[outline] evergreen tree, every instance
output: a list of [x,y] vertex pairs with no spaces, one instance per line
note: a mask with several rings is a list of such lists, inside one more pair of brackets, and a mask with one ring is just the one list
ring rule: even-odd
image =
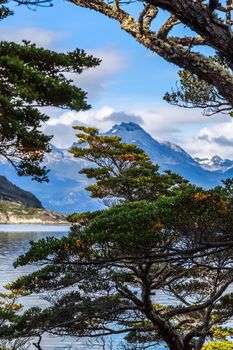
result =
[[[40,181],[48,181],[47,175],[48,171],[42,164],[45,153],[50,151],[49,142],[51,137],[42,133],[40,129],[41,125],[48,120],[49,116],[42,112],[41,107],[45,107],[49,106],[66,109],[72,109],[78,111],[90,108],[86,101],[86,93],[76,86],[72,85],[72,81],[66,78],[66,73],[72,73],[81,74],[84,69],[94,67],[101,62],[97,59],[87,54],[82,50],[76,50],[72,52],[64,53],[59,53],[41,48],[26,41],[21,45],[11,42],[7,42],[1,41],[0,47],[0,155],[6,158],[15,168],[19,175],[29,175],[34,179]],[[1,1],[0,14],[0,20],[13,13],[3,4],[7,5],[8,1]]]
[[[11,287],[34,293],[60,291],[58,298],[51,297],[51,306],[43,310],[36,307],[28,310],[14,326],[14,336],[40,334],[45,331],[60,335],[70,335],[78,338],[95,337],[118,334],[124,335],[126,342],[134,349],[140,346],[153,345],[154,349],[159,348],[161,340],[172,350],[200,350],[206,341],[215,340],[224,340],[233,334],[233,330],[227,327],[227,323],[233,316],[233,296],[228,287],[233,283],[232,268],[232,247],[231,242],[233,222],[233,199],[230,180],[223,186],[208,191],[177,180],[177,186],[168,182],[167,174],[155,178],[159,185],[158,192],[154,191],[148,201],[141,197],[141,185],[147,191],[154,179],[154,171],[150,181],[144,181],[144,169],[152,165],[142,150],[134,146],[120,144],[120,139],[98,135],[97,129],[81,128],[82,133],[77,135],[82,144],[85,140],[86,147],[73,149],[72,153],[98,164],[97,168],[89,169],[85,172],[97,181],[94,193],[102,198],[110,193],[119,198],[120,203],[106,210],[73,216],[73,220],[78,221],[77,225],[73,226],[69,235],[60,239],[54,237],[32,242],[30,250],[18,259],[15,266],[48,262],[45,266],[30,275],[19,278]],[[140,198],[123,197],[120,185],[120,178],[125,184],[125,174],[129,174],[127,169],[134,170],[129,172],[135,187],[131,193],[140,193]],[[113,173],[122,162],[125,166],[123,172]],[[166,302],[157,299],[161,292],[167,296]],[[135,168],[140,170],[137,176],[139,181],[134,183],[134,172]],[[113,169],[109,159],[115,160]],[[229,244],[227,249],[223,248],[223,243]],[[104,178],[106,189],[101,186]],[[127,165],[124,161],[127,153]]]
[[[229,113],[232,117],[232,107],[227,100],[222,97],[214,85],[208,83],[203,80],[199,79],[197,75],[191,73],[187,70],[182,70],[178,72],[179,80],[180,78],[177,88],[170,93],[167,92],[164,97],[164,98],[168,103],[182,107],[189,108],[202,108],[205,115],[212,115],[218,113]],[[226,63],[220,56],[209,57],[215,63],[220,64],[225,70],[227,74],[231,74],[231,71]]]
[[23,291],[0,293],[0,350],[24,350],[28,349],[28,339],[29,338],[25,337],[14,339],[8,330],[5,335],[8,338],[2,338],[1,335],[7,329],[11,328],[19,319],[19,315],[18,317],[19,312],[22,312],[22,305],[18,302],[19,297],[25,296],[25,293]]
[[82,131],[76,135],[78,139],[77,144],[69,151],[77,158],[81,158],[91,163],[95,166],[90,168],[85,168],[80,172],[86,175],[90,179],[94,179],[97,181],[92,185],[87,187],[87,190],[91,192],[91,197],[105,199],[105,203],[112,199],[116,201],[123,200],[131,201],[140,200],[151,200],[166,193],[170,193],[179,186],[188,183],[180,176],[167,171],[163,174],[160,174],[158,165],[153,164],[143,150],[132,144],[126,144],[121,142],[121,138],[117,136],[108,136],[100,135],[98,129],[79,126],[74,127],[74,129]]

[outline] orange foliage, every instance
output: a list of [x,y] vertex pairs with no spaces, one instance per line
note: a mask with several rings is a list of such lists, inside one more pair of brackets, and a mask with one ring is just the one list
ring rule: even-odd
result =
[[210,194],[207,194],[200,192],[196,194],[192,197],[196,200],[200,200],[199,201],[208,199],[210,196]]

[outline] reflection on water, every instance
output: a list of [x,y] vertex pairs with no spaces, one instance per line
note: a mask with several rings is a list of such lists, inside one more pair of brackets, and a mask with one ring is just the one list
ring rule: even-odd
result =
[[[22,225],[18,226],[12,225],[0,225],[0,291],[4,290],[3,286],[20,276],[32,272],[36,267],[30,266],[18,267],[16,270],[13,266],[13,262],[17,259],[17,257],[27,251],[31,240],[37,241],[38,240],[53,235],[59,238],[68,233],[69,226],[46,226]],[[86,341],[82,343],[73,338],[65,337],[56,337],[48,335],[45,335],[41,345],[44,350],[86,350],[90,349],[95,350],[103,350],[103,345],[100,341],[93,343],[87,343]],[[45,301],[41,300],[37,295],[31,295],[31,296],[23,298],[22,303],[27,307],[33,306],[35,305],[43,307],[45,305]],[[160,293],[156,296],[157,302],[168,304],[168,298]],[[115,337],[114,342],[115,344],[119,342],[119,338]],[[160,348],[156,348],[156,350],[164,350],[164,346]],[[35,350],[34,346],[29,348]],[[109,339],[105,345],[111,340]],[[106,345],[106,350],[109,348]]]

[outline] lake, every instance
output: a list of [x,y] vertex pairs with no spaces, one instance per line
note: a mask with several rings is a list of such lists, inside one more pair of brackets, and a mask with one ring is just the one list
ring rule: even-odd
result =
[[[37,240],[53,235],[59,238],[66,234],[69,230],[69,226],[51,226],[29,225],[0,225],[0,264],[1,268],[0,281],[0,291],[4,291],[3,286],[20,276],[31,272],[35,269],[31,266],[26,266],[15,269],[12,264],[17,258],[20,255],[27,251],[30,240]],[[100,350],[104,348],[103,343],[99,342],[77,341],[77,339],[66,337],[56,337],[48,335],[44,335],[42,345],[43,350],[87,350],[91,348],[93,350]],[[36,295],[32,295],[21,299],[22,303],[27,307],[35,305],[44,307],[45,302]],[[161,294],[158,298],[161,303],[168,302],[167,297]],[[119,337],[112,340],[115,344],[119,342]],[[35,350],[35,346],[29,346],[30,350]],[[156,350],[164,350],[164,347],[158,348],[157,346]],[[106,342],[110,342],[109,338]],[[106,345],[106,350],[109,350]]]

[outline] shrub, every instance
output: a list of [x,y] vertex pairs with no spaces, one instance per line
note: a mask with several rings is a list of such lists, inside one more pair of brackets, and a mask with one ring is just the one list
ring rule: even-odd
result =
[[222,341],[224,342],[214,341],[216,342],[211,342],[205,345],[202,349],[203,350],[233,350],[233,342],[229,341]]

